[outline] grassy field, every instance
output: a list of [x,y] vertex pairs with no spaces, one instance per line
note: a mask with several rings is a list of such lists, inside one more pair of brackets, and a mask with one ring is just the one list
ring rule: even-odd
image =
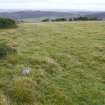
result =
[[[14,55],[10,55],[6,58],[0,60],[0,105],[105,105],[105,22],[71,22],[65,23],[36,23],[35,24],[29,23],[25,24],[20,24],[17,29],[0,29],[0,40],[7,41],[9,45],[17,49],[18,53]],[[22,68],[29,68],[31,71],[29,75],[25,77],[20,74]]]

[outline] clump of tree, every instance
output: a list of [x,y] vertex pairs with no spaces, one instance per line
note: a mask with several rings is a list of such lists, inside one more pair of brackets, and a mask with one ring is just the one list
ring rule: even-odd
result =
[[67,19],[65,18],[57,18],[52,20],[50,20],[54,22],[55,21],[59,22],[62,21],[67,21]]
[[69,21],[87,21],[96,20],[100,20],[98,18],[94,17],[87,17],[83,16],[85,17],[76,17],[71,19],[70,17]]
[[5,42],[0,42],[0,59],[3,58],[4,58],[11,54],[15,54],[17,52],[16,49],[10,46]]
[[43,19],[42,22],[46,22],[51,21],[47,18],[45,19]]
[[12,19],[6,18],[4,18],[0,17],[0,28],[16,28],[17,26],[16,21]]

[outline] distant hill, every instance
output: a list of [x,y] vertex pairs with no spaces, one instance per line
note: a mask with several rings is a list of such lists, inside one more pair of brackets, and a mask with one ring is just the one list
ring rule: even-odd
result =
[[77,14],[66,12],[58,12],[44,11],[19,11],[17,12],[1,12],[0,15],[2,17],[7,17],[15,19],[20,19],[33,18],[47,17],[49,18],[50,17],[59,17],[70,16],[74,16]]
[[64,12],[59,11],[61,12],[55,11],[30,11],[32,10],[28,11],[29,10],[25,11],[10,11],[12,12],[8,11],[3,11],[3,9],[0,13],[0,17],[6,17],[11,18],[17,20],[33,21],[37,20],[38,21],[44,18],[53,18],[64,17],[69,18],[74,17],[85,16],[92,17],[105,18],[105,13],[103,12],[98,13],[100,12],[83,12],[79,11],[81,12],[77,11],[78,12],[74,11],[70,11]]
[[105,19],[105,12],[96,12],[98,13],[89,14],[85,16],[92,17],[96,17],[100,19]]

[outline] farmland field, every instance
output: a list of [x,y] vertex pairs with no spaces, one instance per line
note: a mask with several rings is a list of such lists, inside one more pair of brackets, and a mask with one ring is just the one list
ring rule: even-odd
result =
[[[7,56],[6,58],[0,60],[0,105],[105,105],[105,22],[97,22],[63,22],[55,23],[57,22],[51,23],[25,23],[19,24],[19,27],[15,29],[0,29],[0,41],[6,41],[11,46],[17,48],[17,54]],[[24,68],[30,68],[30,74],[27,76],[22,76],[20,72]]]

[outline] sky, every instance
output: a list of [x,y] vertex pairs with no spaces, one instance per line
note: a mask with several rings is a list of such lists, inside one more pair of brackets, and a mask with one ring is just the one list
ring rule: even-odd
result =
[[87,11],[85,10],[92,11],[105,11],[105,0],[0,0],[0,9],[25,9],[40,10],[47,10],[45,9],[54,10],[52,9],[61,10],[80,10]]

